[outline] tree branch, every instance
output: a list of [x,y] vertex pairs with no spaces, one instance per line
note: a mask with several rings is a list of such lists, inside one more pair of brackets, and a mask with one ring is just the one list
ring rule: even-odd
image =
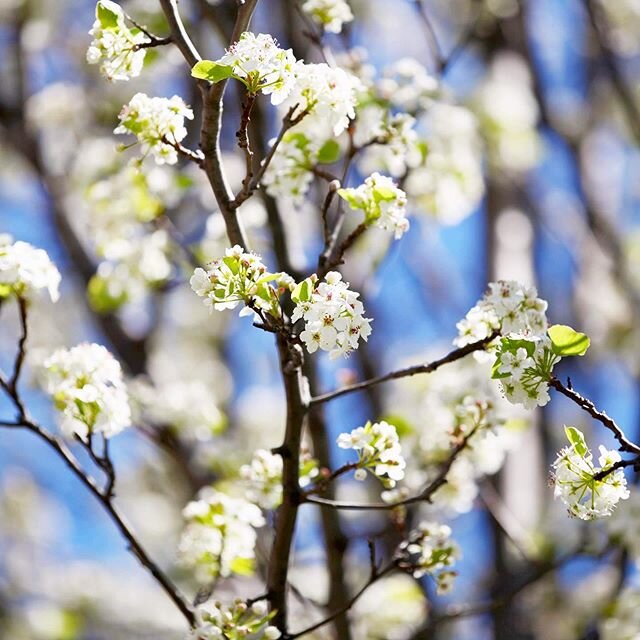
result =
[[483,340],[468,344],[453,351],[441,358],[430,363],[418,365],[399,370],[367,380],[343,387],[339,389],[312,398],[310,402],[311,406],[329,401],[341,396],[366,389],[379,384],[392,380],[424,373],[432,373],[443,365],[457,361],[474,352],[483,350],[497,337],[498,333],[494,333]]

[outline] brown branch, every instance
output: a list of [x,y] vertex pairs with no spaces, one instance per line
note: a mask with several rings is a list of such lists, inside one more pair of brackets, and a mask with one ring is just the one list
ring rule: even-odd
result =
[[[282,124],[279,133],[255,175],[251,178],[252,168],[249,156],[246,160],[247,168],[247,176],[243,182],[243,188],[229,205],[234,210],[252,196],[255,191],[259,186],[275,155],[286,133],[293,127],[300,123],[305,116],[310,112],[306,109],[295,115],[299,105],[294,105],[288,111],[283,118]],[[240,131],[236,135],[240,138],[239,134],[242,129],[242,125]]]
[[185,598],[164,572],[151,559],[136,537],[122,515],[112,501],[112,492],[115,481],[115,472],[109,456],[106,444],[102,460],[98,460],[89,443],[88,449],[91,456],[107,473],[108,480],[105,490],[101,490],[94,479],[83,471],[78,462],[64,442],[45,430],[28,416],[24,404],[17,388],[17,383],[20,371],[20,364],[24,358],[26,341],[28,336],[26,305],[19,297],[18,302],[20,310],[23,328],[19,351],[14,369],[14,375],[9,384],[0,376],[1,385],[19,413],[14,423],[3,421],[0,425],[15,428],[26,428],[48,444],[58,455],[69,468],[94,495],[98,499],[128,543],[130,549],[143,565],[154,577],[191,625],[195,624],[195,617]]
[[191,40],[185,28],[179,13],[177,0],[159,0],[161,6],[170,28],[172,41],[178,46],[185,60],[190,67],[193,67],[197,62],[201,60],[201,57]]
[[273,623],[286,637],[288,612],[287,603],[287,585],[290,556],[299,505],[301,500],[299,481],[300,448],[303,422],[308,402],[303,389],[301,366],[302,352],[298,346],[289,344],[283,336],[278,336],[277,341],[280,358],[280,365],[285,389],[287,408],[286,428],[283,443],[276,451],[280,454],[283,460],[282,482],[283,488],[283,500],[276,513],[275,533],[267,573],[267,589],[271,611],[275,612]]
[[620,443],[620,450],[638,455],[640,454],[640,445],[635,444],[626,437],[623,431],[612,418],[611,418],[604,412],[598,410],[592,401],[584,397],[570,387],[565,386],[556,378],[551,378],[549,385],[571,400],[586,412],[612,432],[615,438]]
[[312,398],[310,402],[311,406],[329,401],[341,396],[351,393],[364,390],[373,386],[392,380],[424,373],[432,373],[442,366],[457,361],[474,352],[483,350],[499,335],[495,332],[483,340],[470,343],[454,350],[445,356],[430,363],[417,365],[402,369],[380,376],[350,385],[341,388]]

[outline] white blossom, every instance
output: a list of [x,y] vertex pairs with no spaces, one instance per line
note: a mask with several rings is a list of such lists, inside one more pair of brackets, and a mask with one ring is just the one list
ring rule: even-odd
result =
[[253,640],[276,640],[281,637],[281,632],[274,626],[269,624],[272,615],[268,614],[266,607],[261,601],[250,606],[241,600],[236,600],[231,606],[226,606],[219,602],[210,600],[197,606],[195,612],[196,624],[189,637],[195,640],[218,640],[249,637]]
[[94,343],[84,343],[68,349],[59,349],[44,361],[42,375],[44,388],[52,397],[57,410],[62,431],[68,438],[76,435],[85,440],[90,434],[100,433],[107,439],[131,424],[131,416],[126,388],[124,384],[120,364],[105,347]]
[[413,163],[404,183],[404,187],[409,197],[419,208],[445,224],[456,224],[473,212],[480,202],[484,192],[484,187],[482,146],[478,131],[477,121],[469,110],[463,107],[437,102],[430,107],[417,126],[425,129],[423,161],[417,165]]
[[[302,202],[313,180],[312,170],[316,162],[319,145],[300,132],[290,130],[282,139],[260,183],[265,187],[268,194],[275,198],[289,198],[294,205],[299,206]],[[270,141],[273,146],[275,139]]]
[[30,298],[46,291],[53,302],[58,300],[61,277],[59,272],[45,251],[34,247],[28,243],[21,241],[12,242],[11,236],[3,235],[0,239],[0,299],[12,293],[23,298]]
[[313,20],[323,27],[325,31],[333,33],[340,33],[344,23],[352,21],[354,17],[349,4],[344,0],[306,0],[302,6],[302,10],[311,16]]
[[616,450],[608,450],[600,444],[599,450],[598,467],[594,464],[592,452],[587,446],[582,433],[573,427],[565,427],[565,431],[571,444],[560,451],[553,465],[554,496],[561,499],[567,507],[570,514],[584,520],[610,516],[619,501],[629,498],[629,492],[623,470],[614,466],[622,459]]
[[[282,500],[282,474],[283,464],[282,457],[260,448],[254,454],[250,464],[241,466],[240,475],[247,485],[246,497],[250,501],[267,510],[278,508]],[[301,487],[307,486],[318,474],[318,463],[306,453],[302,451],[300,460],[299,483]]]
[[416,529],[412,530],[405,542],[401,543],[396,554],[400,562],[400,567],[411,572],[415,578],[420,578],[427,574],[436,580],[438,593],[447,593],[451,588],[453,579],[456,574],[450,569],[460,557],[460,550],[457,544],[451,538],[452,532],[450,526],[432,522],[421,522]]
[[488,291],[478,303],[469,311],[464,319],[457,323],[459,336],[453,341],[458,347],[487,338],[494,332],[499,332],[503,334],[513,333],[531,336],[543,336],[547,329],[547,321],[546,316],[547,302],[537,297],[537,290],[533,287],[526,287],[515,281],[500,281],[490,283]]
[[205,306],[212,310],[234,309],[241,303],[247,305],[247,309],[261,310],[276,316],[280,314],[278,295],[279,291],[268,283],[274,280],[286,289],[293,283],[288,275],[279,273],[275,274],[268,273],[258,254],[244,252],[238,244],[233,247],[226,250],[225,256],[210,263],[207,269],[196,268],[190,280],[191,287],[196,294],[204,299]]
[[440,93],[440,87],[437,78],[430,74],[421,63],[413,58],[405,57],[386,67],[383,71],[383,77],[378,81],[376,86],[378,94],[384,99],[389,101],[394,107],[413,113],[431,106]]
[[143,44],[151,41],[143,32],[136,28],[131,29],[127,26],[124,13],[118,4],[109,0],[100,0],[96,6],[96,20],[89,34],[94,37],[86,53],[86,59],[89,64],[100,64],[100,72],[110,80],[127,80],[140,75],[143,66],[146,53],[146,48],[139,48]]
[[313,353],[319,349],[329,352],[331,358],[347,355],[358,347],[360,339],[367,340],[371,332],[371,320],[363,316],[364,308],[359,298],[359,294],[349,289],[349,284],[342,281],[342,276],[337,272],[328,272],[323,283],[307,280],[301,283],[305,295],[293,297],[296,304],[292,317],[292,323],[303,319],[306,327],[300,334],[300,338],[304,343],[309,353]]
[[291,49],[286,50],[279,48],[272,36],[268,34],[260,34],[256,35],[251,32],[245,32],[240,35],[240,39],[230,47],[222,58],[216,61],[217,64],[230,67],[234,77],[242,81],[250,92],[255,93],[259,91],[266,95],[270,94],[272,104],[276,105],[281,103],[288,95],[294,82],[294,69],[296,61]]
[[185,118],[193,120],[193,112],[179,96],[175,95],[171,98],[150,97],[143,93],[137,93],[121,111],[119,115],[120,125],[113,131],[117,134],[125,134],[130,133],[136,135],[145,156],[150,153],[155,159],[158,164],[176,164],[178,157],[176,146],[186,137],[187,133],[184,122]]
[[366,179],[364,183],[356,188],[339,189],[338,193],[349,205],[353,210],[362,210],[365,216],[365,223],[370,224],[379,228],[393,231],[396,239],[400,238],[409,228],[409,222],[406,217],[406,195],[389,177],[374,173]]
[[[401,449],[396,427],[384,421],[376,423],[367,422],[364,427],[360,427],[348,433],[341,434],[336,441],[340,448],[355,450],[358,454],[357,467],[358,471],[368,470],[382,481],[385,487],[392,488],[398,480],[403,480],[406,464]],[[360,480],[364,479],[363,474],[356,474],[356,479]]]
[[295,80],[290,93],[283,105],[286,109],[297,106],[294,117],[305,111],[309,112],[294,130],[301,130],[308,134],[310,138],[321,138],[325,140],[338,135],[344,131],[355,116],[356,93],[361,87],[361,83],[356,77],[341,69],[332,67],[324,63],[310,65],[300,61],[295,64]]
[[265,522],[260,510],[256,505],[239,498],[235,498],[207,486],[199,492],[197,500],[190,502],[182,512],[187,523],[183,531],[178,548],[181,561],[184,565],[194,569],[197,580],[205,582],[218,575],[226,577],[234,573],[244,575],[252,573],[255,558],[256,528],[263,526]]

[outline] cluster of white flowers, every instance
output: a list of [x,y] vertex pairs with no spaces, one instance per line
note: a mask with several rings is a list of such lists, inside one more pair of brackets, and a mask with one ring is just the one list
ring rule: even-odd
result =
[[623,470],[614,466],[622,459],[615,450],[607,450],[602,444],[599,448],[598,466],[594,465],[592,452],[587,446],[583,433],[573,427],[565,427],[565,432],[570,444],[559,452],[553,465],[554,495],[565,503],[571,515],[584,520],[590,520],[611,515],[618,502],[630,496]]
[[487,145],[490,162],[496,169],[511,172],[519,172],[529,170],[537,164],[541,156],[541,144],[536,129],[539,113],[537,101],[532,90],[530,73],[525,62],[515,54],[506,54],[495,58],[484,82],[475,96],[475,107]]
[[[224,56],[213,63],[218,67],[228,68],[228,74],[242,82],[250,93],[260,92],[266,95],[271,95],[271,102],[275,105],[280,104],[287,97],[295,80],[294,69],[296,61],[291,49],[286,50],[279,48],[272,36],[268,34],[260,34],[256,35],[251,32],[243,32],[240,37],[227,51]],[[197,74],[198,69],[207,70],[211,63],[204,61],[195,66],[193,71]]]
[[425,130],[423,161],[409,172],[404,183],[407,194],[419,208],[445,224],[456,224],[471,213],[479,204],[484,192],[484,187],[482,147],[476,119],[468,109],[439,101],[431,106],[418,125]]
[[[282,474],[283,464],[282,457],[267,450],[259,449],[254,454],[250,464],[241,466],[240,475],[248,486],[246,494],[247,499],[264,509],[269,510],[277,508],[282,500]],[[307,486],[319,475],[318,464],[307,452],[302,452],[300,461],[299,482],[301,489]]]
[[172,266],[170,256],[172,245],[169,235],[164,229],[158,229],[148,224],[164,212],[164,205],[154,184],[156,180],[154,173],[159,171],[158,182],[171,182],[168,167],[156,167],[147,175],[134,165],[129,165],[92,184],[86,191],[86,200],[90,206],[85,217],[88,235],[95,247],[96,252],[103,260],[98,267],[98,272],[89,285],[89,296],[92,306],[99,311],[113,311],[126,302],[136,301],[142,298],[148,290],[165,282],[171,276]]
[[35,295],[46,291],[54,303],[58,300],[61,277],[59,272],[45,251],[34,247],[28,243],[21,241],[14,242],[8,234],[0,234],[0,299],[12,294],[28,299]]
[[435,579],[437,586],[437,593],[442,594],[447,593],[451,590],[456,573],[450,569],[460,557],[460,550],[456,542],[451,539],[452,532],[450,526],[431,522],[422,522],[409,534],[408,539],[399,545],[397,552],[400,567],[411,572],[416,579],[428,574]]
[[306,327],[300,334],[300,338],[304,343],[309,353],[314,353],[318,348],[329,352],[331,358],[347,355],[358,347],[360,339],[367,340],[371,332],[371,320],[363,316],[364,310],[362,302],[358,300],[359,294],[350,290],[348,283],[342,281],[342,275],[337,272],[328,272],[324,282],[319,282],[313,277],[302,282],[293,290],[292,297],[296,305],[291,319],[294,323],[303,318]]
[[364,106],[357,114],[356,129],[354,135],[354,144],[358,147],[363,147],[357,166],[366,173],[376,168],[383,168],[395,177],[402,177],[407,173],[408,169],[416,167],[421,163],[423,156],[419,146],[418,135],[414,128],[416,122],[414,117],[406,113],[390,114],[388,110],[375,103]]
[[63,433],[69,437],[76,435],[85,440],[92,434],[101,432],[106,439],[120,432],[131,423],[131,416],[126,388],[123,379],[120,364],[104,346],[84,343],[69,349],[59,349],[43,362],[43,386],[53,399],[55,408],[60,412],[60,423]]
[[176,146],[186,137],[185,118],[193,120],[193,112],[179,96],[175,95],[171,98],[150,97],[143,93],[137,93],[121,111],[119,115],[120,124],[113,132],[117,134],[131,134],[136,135],[145,155],[152,154],[158,164],[176,164],[178,157],[178,152]]
[[94,38],[87,51],[86,58],[89,64],[100,64],[100,72],[110,80],[128,80],[133,77],[139,76],[143,66],[146,53],[146,49],[139,46],[151,41],[140,29],[127,27],[124,13],[118,4],[109,0],[99,0],[96,6],[96,19],[89,33]]
[[349,205],[353,210],[362,210],[365,216],[365,223],[386,230],[392,230],[396,239],[400,238],[409,228],[409,222],[406,217],[406,208],[407,200],[406,195],[389,177],[374,173],[366,179],[363,184],[356,188],[339,189],[338,193]]
[[506,398],[514,404],[521,404],[528,409],[532,409],[538,406],[544,406],[549,402],[548,383],[553,367],[562,359],[553,352],[551,340],[545,336],[520,337],[517,333],[511,336],[503,338],[498,348],[494,376],[499,379]]
[[306,110],[307,114],[298,125],[310,138],[320,138],[324,140],[340,135],[349,125],[349,121],[354,118],[357,92],[361,87],[361,83],[356,77],[341,69],[332,67],[324,63],[310,65],[300,61],[295,64],[295,82],[287,99],[283,104],[284,109],[297,106],[294,116]]
[[354,17],[349,4],[344,0],[306,0],[302,6],[302,10],[311,16],[313,20],[323,27],[325,31],[333,33],[340,33],[344,23],[352,21]]
[[504,335],[511,333],[520,334],[524,336],[544,336],[547,329],[547,321],[546,316],[547,302],[537,297],[537,291],[535,287],[526,287],[515,281],[500,281],[490,283],[488,291],[478,303],[469,311],[464,319],[456,324],[460,335],[453,341],[458,347],[487,338],[495,332],[499,332]]
[[384,421],[377,423],[367,422],[363,427],[359,427],[348,433],[341,434],[336,441],[340,448],[355,450],[358,454],[357,468],[355,474],[356,480],[365,480],[367,470],[380,479],[386,488],[394,488],[396,481],[404,479],[406,463],[403,457],[396,427]]
[[281,637],[281,633],[275,626],[268,624],[274,614],[269,614],[265,603],[261,601],[255,603],[250,606],[242,600],[237,600],[230,606],[225,606],[220,602],[208,601],[198,606],[195,611],[196,619],[196,625],[190,637],[194,640],[216,640],[248,638],[252,640],[276,640]]
[[434,101],[440,95],[440,86],[437,78],[430,74],[421,63],[413,58],[405,57],[386,67],[383,71],[383,76],[376,84],[376,89],[379,96],[397,108],[412,113],[431,107]]
[[[250,314],[253,309],[259,309],[276,316],[280,316],[279,293],[284,288],[290,288],[293,282],[289,276],[279,273],[269,273],[258,255],[245,252],[238,244],[226,250],[225,257],[213,261],[206,269],[196,268],[190,280],[191,287],[196,294],[204,299],[205,306],[212,310],[234,309],[241,303],[247,305],[240,315]],[[275,280],[278,284],[277,290],[269,283]]]
[[256,505],[239,498],[235,498],[207,486],[199,492],[198,499],[189,503],[182,513],[187,522],[179,543],[179,552],[182,563],[195,570],[196,578],[202,582],[206,582],[217,576],[226,577],[234,573],[242,575],[252,574],[255,557],[255,547],[257,535],[255,529],[265,524],[261,511]]
[[[319,146],[302,133],[297,131],[289,131],[282,139],[273,158],[268,167],[262,180],[262,184],[269,195],[275,198],[283,198],[290,199],[293,205],[300,206],[313,180],[312,168],[316,163]],[[275,140],[270,143],[274,144]]]

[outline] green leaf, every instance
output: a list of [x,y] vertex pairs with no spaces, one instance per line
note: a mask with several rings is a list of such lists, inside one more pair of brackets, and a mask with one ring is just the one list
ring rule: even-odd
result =
[[341,198],[347,202],[352,209],[362,209],[362,202],[360,196],[356,195],[354,189],[338,189],[337,193]]
[[207,80],[213,83],[216,83],[229,78],[234,74],[231,66],[223,65],[213,61],[205,60],[201,60],[192,67],[191,74],[195,78]]
[[339,159],[341,150],[339,143],[335,140],[331,139],[323,144],[318,153],[317,160],[320,164],[331,164],[335,162]]
[[389,187],[376,185],[373,190],[374,199],[378,202],[381,201],[391,201],[395,199],[397,194],[395,190]]
[[110,7],[114,4],[110,2],[107,3],[99,1],[96,6],[96,16],[100,24],[103,29],[114,29],[118,27],[119,13]]
[[552,342],[552,349],[555,354],[561,356],[581,356],[585,354],[590,345],[590,341],[589,337],[582,333],[578,332],[566,325],[553,325],[548,330],[548,334]]
[[309,278],[308,278],[297,284],[293,291],[292,290],[291,298],[294,303],[305,302],[311,299],[311,294],[313,290],[313,284]]
[[564,429],[567,437],[569,441],[573,446],[576,451],[579,455],[584,457],[589,451],[583,434],[582,432],[574,427],[570,426],[565,426]]
[[382,419],[389,424],[395,426],[399,438],[404,438],[417,432],[415,426],[402,416],[395,414],[384,416]]

